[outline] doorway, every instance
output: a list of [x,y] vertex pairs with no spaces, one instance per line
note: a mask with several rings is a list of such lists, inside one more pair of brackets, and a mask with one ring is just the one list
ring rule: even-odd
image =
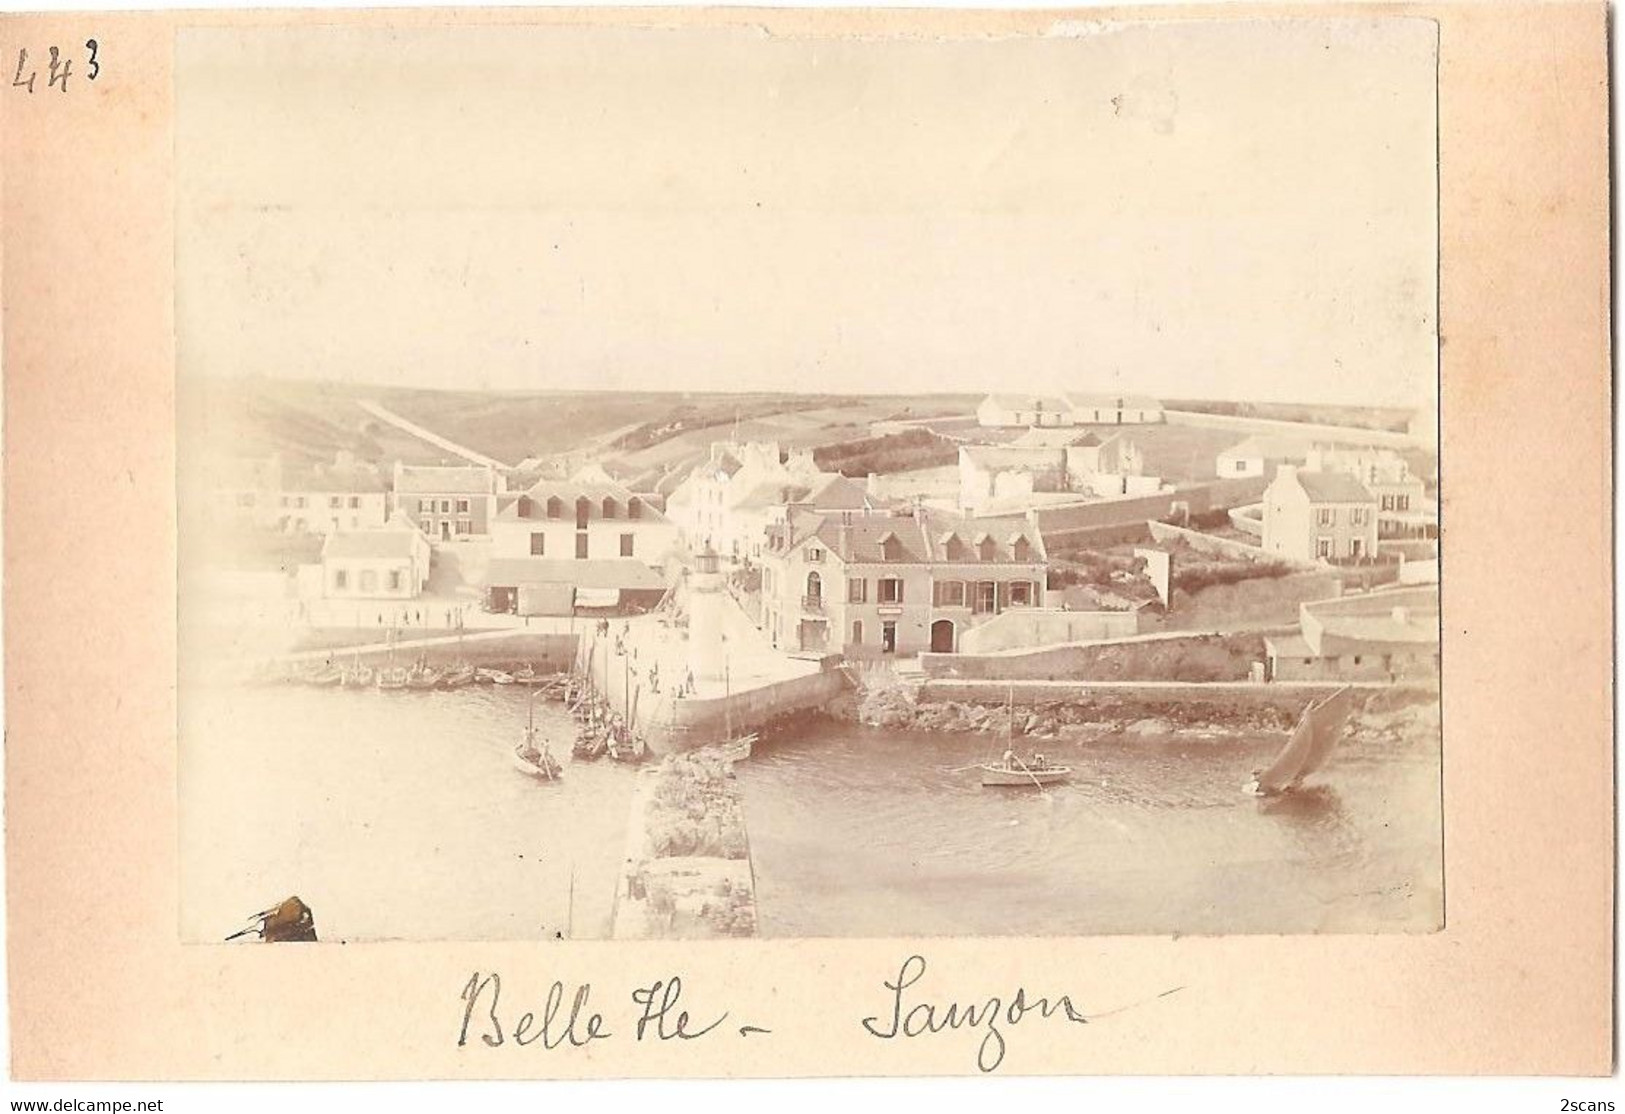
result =
[[445,541],[449,541],[451,536],[449,521],[441,521],[439,524],[440,540]]
[[897,647],[897,639],[896,620],[884,620],[882,630],[882,654],[895,654]]
[[954,653],[954,642],[955,630],[954,623],[947,619],[940,619],[932,623],[931,629],[930,648],[932,653]]

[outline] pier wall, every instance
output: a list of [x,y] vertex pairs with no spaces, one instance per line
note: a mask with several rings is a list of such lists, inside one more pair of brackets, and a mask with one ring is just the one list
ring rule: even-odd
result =
[[[1008,700],[1021,707],[1060,703],[1075,703],[1138,710],[1155,705],[1183,705],[1232,710],[1239,705],[1272,707],[1300,712],[1308,700],[1327,696],[1343,687],[1343,683],[1229,682],[1190,683],[1162,682],[992,681],[932,680],[922,684],[916,698],[918,704],[945,702],[1000,704]],[[1377,691],[1406,687],[1377,683],[1354,683],[1351,688]]]
[[[420,643],[404,640],[395,644],[394,657],[397,664],[409,664],[423,657],[435,668],[461,661],[477,666],[492,667],[530,665],[538,672],[568,671],[576,657],[579,635],[562,633],[536,633],[520,631],[510,635],[469,637],[459,645],[455,639],[439,634]],[[360,662],[375,666],[387,664],[391,652],[375,643],[363,648],[336,647],[327,651],[312,650],[289,656],[301,660],[324,660],[329,657],[337,664],[353,663],[359,655]]]

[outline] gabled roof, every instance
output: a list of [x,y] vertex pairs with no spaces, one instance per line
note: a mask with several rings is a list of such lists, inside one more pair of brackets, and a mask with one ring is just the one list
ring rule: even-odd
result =
[[1033,427],[1006,443],[1007,448],[1044,448],[1089,447],[1100,445],[1102,441],[1094,432],[1073,428]]
[[1092,392],[1068,392],[1065,397],[1072,409],[1107,409],[1158,410],[1162,409],[1162,402],[1147,396]]
[[1339,472],[1314,472],[1298,471],[1295,476],[1313,503],[1375,503],[1377,499],[1357,480],[1348,474]]
[[491,469],[480,466],[424,466],[403,464],[397,466],[395,473],[395,490],[397,494],[489,494],[495,491],[495,476]]
[[410,558],[420,543],[426,544],[426,538],[407,520],[395,515],[385,526],[353,531],[335,531],[323,541],[322,559]]
[[1258,457],[1266,460],[1305,461],[1314,446],[1308,439],[1276,434],[1252,435],[1222,452],[1220,456],[1249,458]]
[[386,491],[388,486],[376,468],[358,465],[346,467],[330,465],[318,466],[289,475],[283,481],[282,490],[290,492],[379,493]]
[[865,486],[846,476],[837,473],[829,475],[822,484],[815,484],[804,500],[819,510],[859,510],[870,506],[870,497]]
[[987,400],[1002,409],[1013,410],[1042,410],[1048,412],[1065,412],[1069,407],[1064,397],[1057,395],[1029,395],[1006,393],[994,393],[989,395]]

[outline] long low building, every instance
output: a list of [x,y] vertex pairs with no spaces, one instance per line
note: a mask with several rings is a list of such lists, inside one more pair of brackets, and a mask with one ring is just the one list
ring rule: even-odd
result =
[[635,558],[577,559],[536,557],[491,558],[486,576],[487,600],[490,610],[525,615],[571,615],[579,608],[629,610],[645,610],[659,603],[668,587],[664,573]]
[[1309,602],[1300,606],[1300,632],[1265,637],[1269,676],[1275,680],[1402,680],[1437,679],[1439,671],[1440,617],[1438,592],[1434,586]]

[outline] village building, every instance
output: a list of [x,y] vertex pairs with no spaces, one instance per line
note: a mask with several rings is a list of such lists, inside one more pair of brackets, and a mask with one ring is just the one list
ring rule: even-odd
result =
[[1217,454],[1215,468],[1217,478],[1224,479],[1259,477],[1272,477],[1280,464],[1304,465],[1314,449],[1313,443],[1305,438],[1273,434],[1262,434],[1249,437]]
[[1030,504],[1037,495],[1080,495],[1103,498],[1130,495],[1154,494],[1163,488],[1160,478],[1143,475],[1143,455],[1125,436],[1110,432],[1104,438],[1091,431],[1033,429],[1005,445],[963,445],[959,448],[960,508],[973,514]]
[[804,498],[815,488],[825,484],[833,475],[819,471],[809,450],[785,450],[775,442],[727,442],[713,443],[709,457],[694,467],[667,501],[667,513],[677,527],[683,543],[691,552],[713,551],[733,565],[759,557],[765,529],[776,509]]
[[196,473],[204,489],[204,521],[212,526],[239,529],[268,529],[276,527],[283,481],[283,462],[279,453],[264,457],[217,457],[209,459]]
[[793,511],[770,532],[762,563],[762,626],[775,647],[802,652],[840,652],[858,658],[956,651],[962,634],[1010,609],[1043,607],[1046,587],[1046,553],[1038,526],[1023,515],[978,519],[916,507],[913,511],[883,513]]
[[1303,603],[1300,607],[1300,631],[1294,634],[1265,636],[1268,675],[1271,679],[1287,681],[1363,681],[1437,680],[1439,673],[1440,616],[1437,589],[1429,587],[1376,593]]
[[409,599],[417,597],[427,585],[431,562],[431,546],[421,532],[407,519],[398,516],[381,525],[357,530],[342,529],[328,533],[321,550],[321,596],[330,599]]
[[1392,450],[1376,448],[1347,448],[1343,449],[1318,449],[1311,452],[1307,466],[1310,471],[1337,471],[1353,476],[1378,500],[1378,540],[1412,539],[1437,536],[1437,511],[1425,501],[1425,486],[1421,478],[1413,474],[1405,458]]
[[392,513],[407,516],[416,523],[425,535],[437,542],[465,541],[489,537],[491,523],[498,509],[498,495],[506,491],[506,479],[489,465],[423,466],[396,462],[393,474]]
[[657,601],[667,585],[661,568],[677,547],[677,528],[662,511],[597,469],[587,468],[568,479],[543,478],[510,502],[492,520],[491,556],[485,579],[488,607],[493,610],[532,614],[567,614],[577,607],[628,607]]
[[1000,392],[988,395],[977,408],[977,422],[984,427],[1069,427],[1085,425],[1112,425],[1153,423],[1164,421],[1164,406],[1156,400],[1141,396],[1092,393],[1026,394]]
[[331,534],[340,530],[351,531],[373,529],[384,526],[389,516],[387,484],[375,465],[358,462],[349,452],[339,452],[331,465],[320,465],[287,475],[277,499],[276,526],[285,532]]
[[1377,500],[1359,481],[1347,473],[1303,470],[1293,465],[1281,465],[1264,494],[1262,547],[1267,553],[1290,560],[1342,564],[1371,560],[1377,553]]

